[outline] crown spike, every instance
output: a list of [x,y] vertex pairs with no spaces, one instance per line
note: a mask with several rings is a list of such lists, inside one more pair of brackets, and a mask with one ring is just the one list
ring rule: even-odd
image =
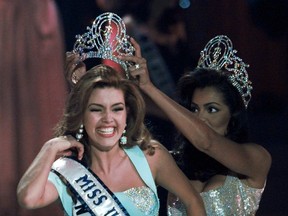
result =
[[238,51],[233,49],[233,45],[231,40],[227,36],[223,35],[218,35],[210,40],[206,45],[202,51],[200,52],[200,56],[197,67],[202,68],[208,68],[218,70],[224,69],[231,73],[228,78],[229,82],[235,87],[241,96],[244,104],[245,108],[247,108],[250,100],[251,100],[252,83],[253,82],[249,81],[248,74],[246,70],[250,65],[244,63],[242,59],[235,55]]

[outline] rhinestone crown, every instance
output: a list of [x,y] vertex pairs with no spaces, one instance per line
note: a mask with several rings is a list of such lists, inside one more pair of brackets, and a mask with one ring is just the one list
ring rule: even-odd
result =
[[128,68],[131,64],[129,62],[120,60],[117,56],[132,56],[135,50],[131,43],[129,41],[129,37],[126,33],[126,28],[124,23],[122,19],[116,14],[110,12],[106,12],[98,16],[93,22],[91,27],[87,26],[87,32],[81,35],[76,35],[76,41],[74,45],[73,51],[84,57],[84,59],[91,58],[96,58],[107,59],[112,60],[122,66],[126,73],[126,77],[129,78]]
[[237,50],[233,49],[232,41],[228,37],[224,35],[218,35],[210,40],[203,49],[200,53],[200,58],[198,62],[198,67],[203,68],[209,68],[218,70],[222,70],[224,69],[231,73],[228,78],[230,82],[237,90],[241,94],[242,99],[246,109],[251,98],[252,82],[248,78],[248,74],[246,70],[249,66],[242,61],[242,59],[236,56]]

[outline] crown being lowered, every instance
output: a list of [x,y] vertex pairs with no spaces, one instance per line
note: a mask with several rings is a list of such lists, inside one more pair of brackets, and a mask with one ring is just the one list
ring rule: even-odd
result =
[[232,42],[227,36],[223,35],[218,35],[210,40],[203,49],[200,53],[200,58],[198,62],[198,67],[203,68],[208,68],[218,70],[226,69],[227,71],[231,73],[228,78],[231,84],[237,89],[241,96],[246,109],[251,98],[252,82],[248,78],[248,74],[246,69],[250,65],[245,64],[242,59],[236,56],[237,50],[233,50]]
[[112,60],[122,66],[126,73],[126,77],[129,78],[128,68],[131,64],[129,62],[120,60],[117,56],[132,56],[135,50],[131,43],[129,41],[129,37],[126,33],[126,28],[124,23],[122,19],[116,14],[110,12],[106,12],[98,16],[93,22],[92,26],[87,28],[87,32],[81,35],[76,35],[76,41],[74,45],[73,52],[77,53],[85,59],[90,58],[96,58],[107,59]]

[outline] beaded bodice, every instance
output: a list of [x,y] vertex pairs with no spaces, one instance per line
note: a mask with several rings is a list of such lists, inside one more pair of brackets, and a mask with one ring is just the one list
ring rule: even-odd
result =
[[[246,185],[238,178],[231,176],[227,176],[223,186],[216,189],[201,193],[204,203],[207,215],[210,216],[251,216],[255,215],[259,207],[260,200],[265,187],[261,189],[252,188]],[[174,199],[170,199],[168,203],[168,216],[186,216],[186,214],[184,206],[176,196]]]
[[[124,195],[124,196],[129,199],[132,204],[143,214],[140,215],[154,216],[158,216],[158,208],[154,208],[159,204],[157,204],[157,200],[158,198],[153,191],[153,190],[146,186],[140,186],[142,187],[137,187],[131,188],[123,192],[116,192],[115,194],[120,200],[121,198],[119,197]],[[78,209],[78,214],[74,207],[73,210],[73,215],[79,215],[79,211]],[[80,206],[81,204],[78,199],[75,205],[76,206]],[[86,216],[91,215],[88,213],[82,213],[81,216]]]
[[141,186],[143,187],[139,187],[131,188],[123,192],[134,204],[144,215],[151,216],[157,216],[158,214],[158,209],[154,207],[157,206],[157,199],[158,199],[154,192],[148,187],[146,186]]

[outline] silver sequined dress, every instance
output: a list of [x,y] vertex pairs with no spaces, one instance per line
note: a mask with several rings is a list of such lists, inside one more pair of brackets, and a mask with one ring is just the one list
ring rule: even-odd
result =
[[[205,206],[206,212],[208,216],[251,216],[255,215],[259,207],[260,200],[265,187],[261,189],[252,188],[246,185],[238,178],[231,176],[227,176],[223,186],[216,189],[201,193]],[[185,208],[182,202],[176,197],[168,200],[168,216],[186,216]]]

